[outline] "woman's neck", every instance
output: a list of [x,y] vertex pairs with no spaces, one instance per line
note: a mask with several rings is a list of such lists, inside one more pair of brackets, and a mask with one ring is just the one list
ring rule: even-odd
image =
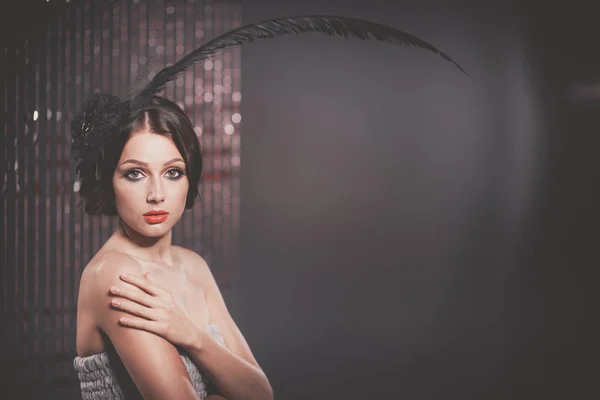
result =
[[128,226],[120,219],[115,233],[123,243],[125,251],[132,256],[143,259],[166,264],[173,267],[174,263],[172,249],[172,232],[171,230],[162,237],[148,237],[140,234]]

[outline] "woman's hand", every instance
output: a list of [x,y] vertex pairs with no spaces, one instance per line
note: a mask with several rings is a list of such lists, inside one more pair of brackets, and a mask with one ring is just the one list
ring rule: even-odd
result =
[[187,349],[198,344],[202,334],[201,328],[197,326],[186,316],[177,303],[173,294],[169,291],[159,286],[148,272],[143,277],[129,274],[120,274],[122,280],[141,289],[118,287],[111,287],[111,293],[118,297],[111,301],[112,306],[133,315],[129,317],[120,318],[120,323],[126,326],[151,332],[160,336],[172,343]]

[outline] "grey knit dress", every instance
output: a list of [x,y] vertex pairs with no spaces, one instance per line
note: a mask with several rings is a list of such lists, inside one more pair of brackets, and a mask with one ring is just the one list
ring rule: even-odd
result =
[[[115,372],[109,362],[108,353],[104,352],[84,357],[75,357],[73,364],[79,378],[82,400],[125,400],[125,397],[118,382]],[[202,376],[201,372],[193,361],[187,355],[179,354],[190,377],[190,381],[201,400],[207,399],[207,378]],[[216,325],[211,323],[207,327],[208,333],[223,346],[225,346],[224,339]]]

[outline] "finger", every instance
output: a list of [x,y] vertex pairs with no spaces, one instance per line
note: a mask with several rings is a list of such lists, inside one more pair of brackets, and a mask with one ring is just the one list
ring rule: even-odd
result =
[[164,289],[156,284],[151,282],[143,277],[125,273],[120,274],[120,278],[126,282],[130,283],[138,287],[148,293],[155,296],[166,296],[169,292]]
[[113,299],[110,304],[115,308],[129,313],[133,315],[156,321],[160,319],[163,314],[157,310],[143,306],[137,303],[128,300],[122,299]]
[[146,279],[147,278],[151,282],[155,284],[157,283],[153,276],[148,272],[145,274]]
[[123,325],[129,327],[147,331],[162,336],[166,333],[166,326],[163,322],[150,321],[145,319],[132,317],[120,317],[119,322]]
[[143,291],[136,288],[127,288],[123,287],[113,286],[110,290],[113,294],[123,298],[131,300],[144,306],[154,308],[158,308],[162,306],[162,303],[156,298]]

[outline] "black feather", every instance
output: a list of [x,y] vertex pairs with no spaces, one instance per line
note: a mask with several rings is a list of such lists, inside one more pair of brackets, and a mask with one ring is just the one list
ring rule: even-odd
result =
[[155,65],[164,58],[166,54],[166,50],[164,50],[156,56],[152,61],[147,63],[146,67],[138,73],[135,79],[126,90],[120,96],[120,98],[130,99],[134,97],[134,93],[140,92],[148,84],[145,82],[141,82],[146,80]]
[[162,89],[166,83],[174,79],[182,72],[188,68],[212,56],[216,53],[228,47],[241,45],[247,42],[253,42],[258,39],[267,39],[286,34],[298,34],[316,32],[332,36],[338,35],[347,38],[355,38],[363,40],[375,40],[424,49],[433,52],[445,60],[453,64],[470,78],[468,73],[446,54],[425,41],[403,31],[377,23],[365,20],[338,16],[318,15],[308,15],[267,20],[243,26],[230,31],[211,40],[193,51],[174,64],[159,71],[148,85],[138,93],[138,99],[145,99]]

